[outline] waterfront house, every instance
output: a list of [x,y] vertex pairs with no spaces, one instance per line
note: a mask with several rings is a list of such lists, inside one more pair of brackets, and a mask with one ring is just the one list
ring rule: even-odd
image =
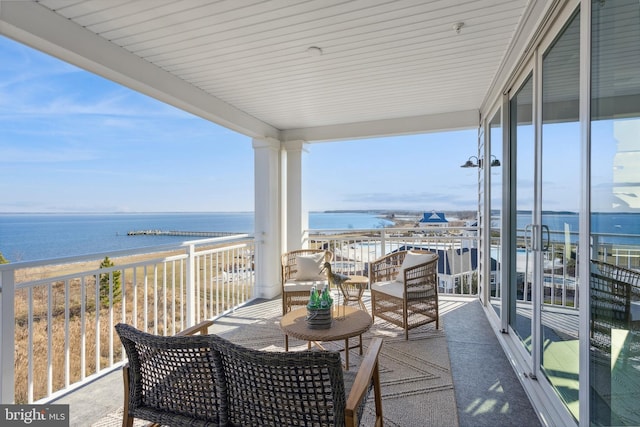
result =
[[427,213],[425,212],[419,222],[419,226],[423,228],[426,227],[430,229],[434,227],[441,227],[445,228],[448,227],[449,221],[445,217],[445,212],[438,212],[432,211],[434,212]]
[[[0,34],[252,138],[254,151],[255,191],[255,281],[252,297],[274,298],[280,292],[280,253],[308,244],[302,189],[303,155],[306,144],[475,128],[478,136],[477,151],[441,161],[458,162],[472,154],[478,187],[478,301],[544,425],[640,425],[637,397],[640,392],[636,322],[626,311],[617,317],[614,305],[599,305],[611,275],[632,277],[640,267],[639,232],[611,233],[608,228],[637,213],[637,187],[640,171],[627,153],[640,151],[640,8],[637,0],[467,0],[458,2],[407,0],[224,2],[180,1],[0,1]],[[0,266],[2,290],[1,404],[14,399],[14,346],[7,344],[14,334],[14,266]],[[559,228],[547,226],[548,211],[577,212],[578,223]],[[186,323],[193,323],[200,314],[191,295],[187,298]],[[393,169],[405,166],[381,161],[371,169],[393,178]],[[638,288],[616,278],[617,287],[627,289],[627,304]],[[545,269],[545,260],[562,260],[561,269]],[[187,268],[189,284],[199,277],[195,264]],[[599,322],[602,316],[625,320],[604,326]],[[439,177],[430,176],[424,185],[433,186]]]

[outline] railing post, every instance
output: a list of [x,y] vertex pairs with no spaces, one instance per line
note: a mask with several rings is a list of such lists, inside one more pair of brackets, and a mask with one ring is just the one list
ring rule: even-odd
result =
[[387,252],[386,247],[386,233],[385,229],[382,229],[381,232],[381,248],[382,254],[381,252],[380,256],[384,256]]
[[0,341],[3,343],[0,347],[0,404],[13,404],[15,399],[14,390],[15,386],[14,375],[15,327],[14,311],[15,289],[15,270],[9,269],[0,271]]
[[185,327],[190,327],[196,324],[195,313],[196,295],[195,272],[195,245],[191,244],[188,247],[188,257],[186,267],[186,323]]

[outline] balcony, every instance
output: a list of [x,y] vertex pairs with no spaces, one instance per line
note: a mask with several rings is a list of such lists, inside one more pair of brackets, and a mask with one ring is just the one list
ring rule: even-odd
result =
[[[172,334],[203,319],[218,319],[213,332],[226,332],[232,341],[236,332],[225,330],[225,325],[251,324],[269,316],[276,318],[281,305],[280,299],[257,298],[260,293],[255,281],[255,240],[248,234],[112,253],[5,265],[1,266],[3,348],[11,348],[16,362],[3,367],[2,401],[21,403],[70,403],[72,420],[82,426],[115,412],[122,404],[121,366],[123,362],[123,352],[113,328],[117,322],[127,322],[155,334]],[[532,425],[537,425],[537,419],[515,374],[499,345],[477,296],[477,259],[477,237],[474,227],[434,232],[413,229],[331,230],[308,232],[308,246],[330,248],[335,254],[334,269],[346,274],[366,275],[368,263],[385,253],[409,247],[428,248],[441,253],[440,289],[445,340],[451,362],[442,368],[451,378],[433,389],[431,383],[410,393],[400,392],[399,396],[454,395],[458,419],[451,419],[461,425],[477,425],[479,420],[500,424],[507,423],[507,417],[521,417],[512,408],[527,408]],[[390,394],[394,407],[404,401],[409,406],[399,412],[416,415],[409,400]],[[385,332],[391,339],[402,334],[400,329],[388,325]],[[276,333],[270,347],[283,347],[283,339]],[[364,302],[368,304],[369,294],[367,290]]]
[[[580,394],[580,425],[622,423],[639,424],[633,405],[637,384],[628,387],[620,378],[637,379],[636,370],[612,372],[619,356],[592,357],[589,348],[590,260],[596,258],[638,270],[638,244],[636,236],[618,236],[630,240],[628,246],[599,241],[590,218],[601,208],[638,209],[632,156],[637,150],[638,56],[628,54],[637,45],[637,1],[468,1],[453,5],[415,0],[376,3],[336,2],[328,6],[317,1],[284,6],[279,1],[228,9],[205,3],[196,8],[190,2],[169,2],[160,9],[140,2],[115,3],[81,1],[57,8],[59,1],[2,2],[0,33],[251,138],[254,150],[256,242],[249,238],[232,262],[218,265],[226,250],[215,242],[157,249],[164,255],[146,257],[150,253],[104,254],[96,258],[56,260],[0,268],[3,347],[0,349],[0,403],[20,399],[45,402],[116,369],[122,360],[112,329],[114,321],[129,320],[151,331],[171,333],[203,316],[224,316],[256,296],[274,296],[280,247],[298,247],[303,227],[301,154],[308,143],[478,128],[478,163],[496,153],[515,153],[532,129],[534,156],[499,156],[505,167],[495,178],[488,168],[478,169],[478,207],[483,233],[476,269],[446,270],[456,262],[443,264],[442,301],[456,294],[483,297],[491,330],[503,330],[524,357],[517,362],[530,396],[542,413],[550,408],[546,422],[573,426]],[[527,178],[514,172],[532,167],[534,212],[549,208],[539,196],[558,183],[580,211],[580,252],[575,244],[558,243],[543,256],[537,244],[534,273],[520,235],[504,244],[504,235],[516,236],[514,222],[496,240],[488,218],[499,207],[504,219],[516,214]],[[380,236],[380,242],[361,244],[348,235],[335,242],[321,235],[317,243],[345,253],[339,267],[345,271],[365,271],[378,246],[391,251],[387,237],[401,245],[430,245],[466,265],[463,245],[447,247],[444,241],[402,241],[403,236]],[[571,348],[574,372],[538,363],[554,347],[535,337],[561,325]],[[92,264],[73,271],[52,272],[60,262]],[[551,147],[573,147],[573,155],[546,157]],[[569,125],[573,129],[555,142],[554,125]],[[97,266],[106,254],[118,263],[114,268]],[[20,277],[26,268],[39,270],[35,277]],[[364,254],[366,246],[375,246],[373,253]],[[200,259],[196,252],[213,251]],[[122,297],[115,285],[122,280]],[[23,383],[25,390],[17,391],[16,383]]]
[[[21,403],[70,403],[72,416],[83,426],[92,416],[96,422],[117,410],[122,404],[120,367],[123,362],[122,349],[112,326],[119,322],[127,322],[153,333],[172,334],[203,319],[217,319],[213,332],[227,334],[232,341],[247,332],[235,327],[278,317],[280,298],[262,298],[253,272],[262,267],[255,260],[255,239],[249,235],[235,235],[125,251],[6,265],[1,266],[3,347],[5,364],[11,354],[16,358],[3,368],[2,401]],[[401,228],[358,230],[312,230],[305,234],[306,245],[331,249],[334,254],[334,269],[344,274],[368,275],[368,263],[387,253],[407,248],[427,248],[440,254],[439,286],[444,335],[450,366],[450,381],[436,392],[453,392],[459,425],[476,425],[483,422],[503,424],[522,410],[529,411],[531,423],[537,426],[538,420],[498,336],[490,318],[501,311],[499,264],[492,262],[490,281],[486,285],[478,275],[477,228],[451,228],[444,230]],[[558,259],[566,252],[564,236],[551,238],[545,267],[545,326],[577,341],[578,322],[576,266]],[[531,318],[530,272],[526,252],[519,253],[517,325],[526,326]],[[622,265],[637,257],[638,249],[631,246],[600,243],[599,252]],[[388,392],[394,408],[407,404],[401,413],[416,414],[410,400],[395,398],[435,393],[426,383],[423,388],[411,391]],[[280,332],[276,331],[267,347],[278,350],[284,347]],[[484,309],[477,297],[483,286],[488,286],[489,303]],[[383,333],[394,341],[401,330],[388,325]],[[577,396],[567,392],[564,398],[569,407],[577,405]],[[415,349],[405,350],[399,354],[418,354]],[[491,248],[491,259],[497,258],[496,248]],[[598,241],[607,242],[608,236],[597,236]],[[568,381],[560,375],[551,381]],[[577,245],[571,244],[570,251],[577,251]],[[367,290],[364,303],[370,303]],[[526,336],[526,328],[517,332]]]

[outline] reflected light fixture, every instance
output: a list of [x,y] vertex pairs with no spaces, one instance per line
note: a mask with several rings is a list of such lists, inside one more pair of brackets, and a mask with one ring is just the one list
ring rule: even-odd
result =
[[[465,168],[478,167],[479,165],[479,161],[477,157],[476,156],[472,156],[460,167]],[[471,159],[475,159],[475,161],[474,161]]]
[[[482,160],[475,156],[471,156],[464,164],[459,167],[465,168],[478,167],[482,168]],[[501,162],[493,155],[491,155],[492,160],[490,163],[490,167],[494,167],[501,166]]]

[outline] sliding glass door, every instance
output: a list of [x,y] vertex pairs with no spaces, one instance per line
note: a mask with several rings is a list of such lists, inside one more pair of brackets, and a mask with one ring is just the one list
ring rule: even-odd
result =
[[511,267],[509,285],[509,325],[511,330],[519,339],[524,350],[530,355],[532,350],[532,314],[533,260],[534,254],[532,241],[533,233],[533,220],[535,195],[534,190],[536,160],[533,98],[533,75],[531,71],[512,97],[509,104],[511,121],[510,126],[511,161],[512,166],[510,180],[515,186],[511,189],[510,207],[509,211],[512,217],[510,223],[512,228],[509,234],[511,241],[510,247],[516,249],[509,252]]
[[504,163],[503,152],[502,111],[500,107],[493,115],[488,126],[489,130],[488,139],[490,156],[489,169],[489,187],[490,191],[489,206],[489,256],[487,268],[490,272],[488,295],[491,306],[499,318],[501,310],[502,258],[503,254],[502,241],[502,197],[503,187],[502,172]]
[[512,166],[509,170],[510,193],[509,208],[510,215],[509,272],[508,317],[509,333],[514,335],[520,344],[520,351],[528,368],[525,374],[532,379],[545,382],[574,417],[578,419],[578,383],[579,330],[578,283],[576,264],[580,202],[580,172],[579,79],[580,25],[579,14],[575,13],[554,36],[543,40],[518,84],[512,89],[509,102],[510,130],[510,159]]
[[[578,2],[561,2],[504,91],[501,109],[491,109],[485,128],[490,146],[484,150],[486,155],[498,155],[502,149],[502,176],[487,183],[490,191],[488,214],[490,218],[491,287],[486,290],[492,319],[499,318],[507,349],[535,403],[548,410],[553,424],[571,425],[571,419],[584,426],[640,426],[640,204],[640,2],[636,0],[589,0]],[[501,129],[504,134],[503,147],[499,143]]]
[[538,302],[540,317],[540,370],[576,420],[579,418],[579,323],[577,260],[581,178],[581,162],[579,109],[580,41],[580,16],[576,13],[549,46],[542,45],[541,86],[541,126],[540,153],[541,175],[539,191],[541,243],[538,269],[540,277]]

